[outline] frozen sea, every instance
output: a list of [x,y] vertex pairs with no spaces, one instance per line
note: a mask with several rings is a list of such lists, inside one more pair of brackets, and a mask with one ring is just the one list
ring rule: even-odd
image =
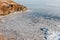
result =
[[3,17],[0,17],[0,25],[1,29],[0,27],[0,32],[4,34],[6,36],[7,36],[8,39],[6,40],[10,39],[10,36],[13,32],[14,38],[14,40],[60,40],[60,0],[17,0],[19,1],[15,0],[16,3],[17,1],[17,3],[25,5],[28,9],[26,12],[16,12]]

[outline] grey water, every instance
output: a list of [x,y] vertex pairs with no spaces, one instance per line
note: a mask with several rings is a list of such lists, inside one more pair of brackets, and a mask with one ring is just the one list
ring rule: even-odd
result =
[[20,4],[24,5],[30,9],[32,10],[31,14],[27,14],[30,15],[32,16],[30,17],[43,17],[43,18],[51,20],[51,19],[55,19],[60,20],[60,0],[13,0],[16,2]]

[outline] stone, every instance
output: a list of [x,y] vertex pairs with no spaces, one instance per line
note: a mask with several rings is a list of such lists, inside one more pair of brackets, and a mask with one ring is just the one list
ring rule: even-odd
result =
[[27,10],[27,8],[26,7],[15,2],[11,0],[6,0],[4,1],[0,0],[0,15],[6,15],[11,13],[20,11],[21,12],[22,11],[23,12]]
[[0,40],[7,40],[6,36],[4,36],[1,32],[0,34]]

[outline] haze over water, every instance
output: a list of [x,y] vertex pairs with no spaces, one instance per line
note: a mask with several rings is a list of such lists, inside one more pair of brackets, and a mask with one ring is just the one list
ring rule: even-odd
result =
[[[22,4],[28,7],[28,8],[33,9],[33,13],[36,13],[37,12],[37,14],[39,13],[39,14],[43,14],[44,17],[48,17],[49,16],[50,19],[51,17],[55,19],[59,19],[60,18],[60,0],[18,0],[19,1],[15,0],[17,3]],[[53,17],[52,17],[53,14]],[[48,16],[47,15],[48,14]],[[35,12],[34,12],[35,11]],[[44,15],[45,15],[45,16]],[[50,16],[49,15],[50,15]]]

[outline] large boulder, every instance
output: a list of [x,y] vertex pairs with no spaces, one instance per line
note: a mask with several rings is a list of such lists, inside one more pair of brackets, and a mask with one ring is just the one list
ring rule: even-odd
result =
[[1,13],[0,11],[0,15],[6,15],[10,13],[9,8],[8,8],[5,6],[1,6],[0,9]]
[[21,11],[23,12],[27,10],[28,9],[24,6],[17,3],[13,1],[3,1],[5,2],[0,1],[0,15],[6,15],[14,12]]

